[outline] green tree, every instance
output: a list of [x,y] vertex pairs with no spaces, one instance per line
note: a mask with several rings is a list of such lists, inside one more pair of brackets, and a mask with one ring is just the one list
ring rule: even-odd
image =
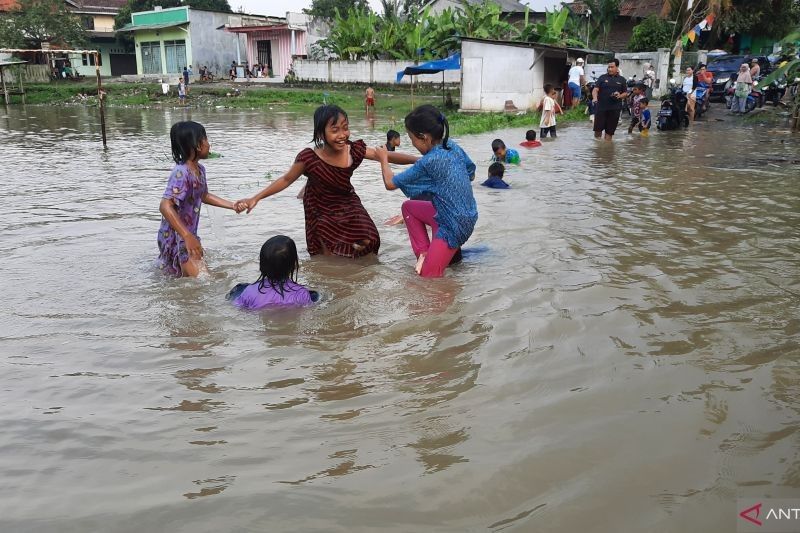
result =
[[526,15],[526,24],[520,35],[520,39],[525,41],[564,47],[569,46],[583,46],[585,43],[581,40],[579,30],[579,25],[575,24],[568,24],[570,20],[575,18],[569,9],[565,7],[558,11],[546,11],[546,20],[542,23],[528,24]]
[[586,5],[591,11],[590,19],[597,35],[596,44],[605,49],[607,45],[608,37],[613,22],[619,14],[621,0],[583,0]]
[[[800,78],[800,59],[797,55],[796,43],[800,42],[800,27],[797,27],[781,41],[783,52],[781,57],[782,61],[775,70],[758,83],[759,86],[766,87],[775,80],[784,77],[789,80]],[[790,104],[791,112],[792,131],[796,132],[800,131],[800,90],[796,91]]]
[[654,51],[660,48],[669,48],[674,44],[673,31],[673,27],[666,21],[654,14],[649,16],[636,26],[634,27],[632,36],[628,44],[628,50],[632,52]]
[[376,59],[381,51],[378,31],[380,18],[368,8],[352,7],[342,15],[337,8],[329,37],[321,41],[322,48],[342,59],[348,60],[369,59]]
[[87,41],[87,35],[79,18],[68,10],[63,0],[21,0],[16,8],[0,15],[0,46],[16,48],[29,48],[40,49],[45,42],[52,48],[63,46],[75,48],[84,45]]
[[369,10],[369,6],[367,0],[312,0],[311,7],[302,11],[305,13],[317,17],[335,20],[337,10],[341,13],[347,13],[350,8],[354,8],[364,10]]

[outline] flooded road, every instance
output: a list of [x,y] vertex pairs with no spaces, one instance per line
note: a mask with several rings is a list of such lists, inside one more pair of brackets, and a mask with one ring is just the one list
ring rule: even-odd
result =
[[[3,297],[0,336],[0,532],[490,531],[585,532],[729,532],[736,529],[738,497],[800,497],[800,199],[797,138],[733,121],[699,123],[692,131],[595,142],[586,124],[560,127],[558,140],[523,154],[523,167],[508,170],[509,191],[474,189],[481,216],[462,263],[441,280],[417,279],[404,227],[385,228],[380,223],[399,212],[402,194],[384,191],[377,163],[365,162],[353,178],[356,189],[381,231],[382,247],[378,262],[307,257],[299,182],[246,215],[204,207],[199,227],[212,276],[199,280],[166,280],[155,269],[158,204],[171,167],[167,130],[174,121],[190,118],[205,124],[218,159],[207,162],[210,191],[228,199],[246,198],[284,171],[311,138],[311,118],[273,112],[109,110],[109,151],[102,154],[93,109],[14,107],[0,118],[3,209],[0,215],[0,281]],[[301,281],[326,295],[318,308],[253,314],[235,311],[223,297],[235,283],[256,280],[258,249],[267,238],[280,232],[296,239],[301,257]],[[524,128],[459,138],[484,178],[494,137],[515,145],[524,138]],[[374,145],[384,140],[389,118],[350,117],[353,136]]]

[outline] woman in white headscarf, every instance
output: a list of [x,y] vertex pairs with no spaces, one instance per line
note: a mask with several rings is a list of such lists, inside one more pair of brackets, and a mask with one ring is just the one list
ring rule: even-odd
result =
[[643,66],[643,76],[642,81],[646,88],[646,97],[650,100],[652,97],[652,93],[655,80],[656,74],[651,63],[645,63]]
[[745,113],[747,97],[750,94],[753,81],[747,64],[741,64],[735,84],[735,90],[730,112],[737,113]]

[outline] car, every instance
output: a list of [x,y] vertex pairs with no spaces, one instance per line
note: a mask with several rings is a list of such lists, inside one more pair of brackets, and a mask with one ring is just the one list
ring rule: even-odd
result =
[[707,70],[713,74],[714,78],[711,95],[711,100],[722,101],[725,99],[726,89],[732,77],[735,78],[741,65],[745,63],[750,64],[753,58],[757,59],[760,67],[760,75],[766,75],[772,70],[770,60],[765,56],[738,55],[726,54],[715,58],[708,63]]

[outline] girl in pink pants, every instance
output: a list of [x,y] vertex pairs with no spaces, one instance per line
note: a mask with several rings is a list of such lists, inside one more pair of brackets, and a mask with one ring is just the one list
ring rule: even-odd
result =
[[[414,254],[417,258],[417,272],[424,277],[441,277],[453,257],[472,234],[478,215],[470,178],[475,173],[475,165],[461,148],[454,142],[448,140],[449,130],[446,118],[433,106],[425,105],[417,108],[405,118],[405,125],[412,143],[423,156],[409,169],[395,176],[388,164],[388,153],[384,148],[376,150],[387,190],[401,189],[406,196],[413,198],[425,193],[432,194],[432,202],[413,200],[404,201],[402,210]],[[428,237],[427,226],[432,229],[432,238]]]

